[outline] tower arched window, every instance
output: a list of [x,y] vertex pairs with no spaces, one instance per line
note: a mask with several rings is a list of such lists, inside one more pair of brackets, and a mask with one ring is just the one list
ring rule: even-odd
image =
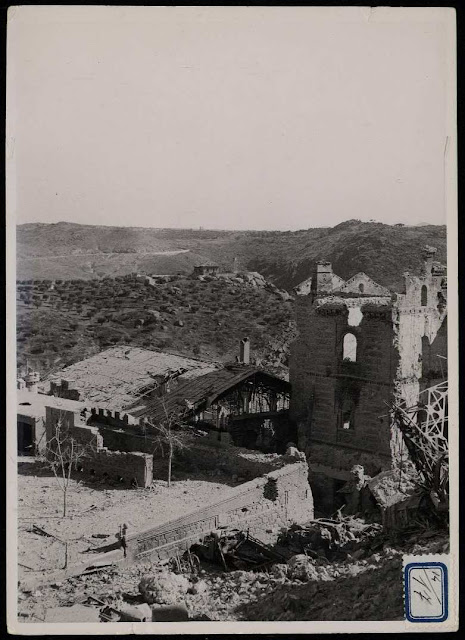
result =
[[364,292],[364,284],[362,283],[360,283],[358,287],[359,289],[359,291],[362,295]]
[[357,358],[357,339],[355,335],[351,333],[347,333],[344,337],[343,342],[343,360],[347,361],[356,362]]
[[428,290],[426,285],[423,285],[421,289],[421,306],[427,306],[428,298]]

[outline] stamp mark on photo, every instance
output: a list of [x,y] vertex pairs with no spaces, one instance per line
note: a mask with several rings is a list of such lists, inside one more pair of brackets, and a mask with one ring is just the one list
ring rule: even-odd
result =
[[442,562],[413,562],[406,565],[404,571],[405,599],[405,611],[406,619],[411,622],[444,622],[448,616],[448,576],[447,567]]

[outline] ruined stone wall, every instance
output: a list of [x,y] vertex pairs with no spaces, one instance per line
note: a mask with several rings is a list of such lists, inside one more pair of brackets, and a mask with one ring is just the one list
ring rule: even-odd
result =
[[77,401],[81,400],[81,396],[80,392],[72,387],[72,382],[71,382],[64,379],[59,382],[50,382],[50,395],[63,398]]
[[111,451],[104,447],[104,439],[97,426],[90,426],[81,421],[80,415],[72,411],[51,407],[46,407],[46,432],[47,442],[51,442],[55,435],[57,422],[60,422],[60,431],[62,438],[73,437],[79,446],[77,450],[79,454],[78,467],[83,475],[106,476],[114,480],[119,479],[125,486],[135,482],[140,487],[150,487],[153,481],[153,459],[152,455],[137,451]]
[[[353,465],[360,463],[371,476],[391,467],[400,441],[399,434],[390,428],[388,403],[402,401],[411,407],[418,402],[420,390],[437,383],[447,376],[447,361],[440,356],[447,356],[447,326],[446,322],[447,286],[444,266],[433,262],[435,248],[425,247],[425,264],[419,277],[406,274],[404,293],[389,295],[366,295],[384,290],[360,273],[349,281],[344,289],[352,291],[356,283],[365,285],[358,295],[336,292],[330,294],[323,289],[308,297],[299,297],[295,304],[299,336],[291,347],[290,378],[293,390],[289,415],[297,425],[299,434],[298,445],[306,452],[310,465],[310,476],[316,504],[324,511],[334,510],[338,491],[349,477],[348,473]],[[352,333],[356,339],[357,354],[354,362],[343,360],[343,344],[346,331]]]
[[87,425],[82,421],[80,415],[74,411],[62,409],[54,407],[46,407],[45,429],[46,433],[46,440],[48,444],[56,435],[56,427],[59,422],[60,428],[61,438],[73,437],[86,451],[97,450],[103,447],[103,439],[99,433],[98,429]]
[[[128,536],[128,551],[129,561],[139,559],[165,559],[175,554],[177,550],[184,550],[218,527],[223,525],[233,528],[249,529],[250,534],[266,542],[272,542],[276,540],[279,527],[295,522],[302,523],[313,517],[313,502],[311,490],[307,480],[308,468],[306,462],[298,461],[287,465],[283,468],[232,489],[229,497],[208,505],[183,517],[147,531]],[[277,488],[277,498],[273,500],[266,496],[274,495],[268,489],[270,482]]]
[[[436,275],[427,264],[422,275],[418,276],[405,275],[405,292],[396,295],[393,311],[393,322],[395,334],[395,345],[399,352],[400,357],[398,369],[396,373],[397,387],[397,398],[405,401],[408,406],[414,406],[417,402],[423,376],[423,369],[435,367],[439,372],[440,364],[437,358],[437,354],[447,356],[447,326],[445,322],[447,312],[446,303],[446,293],[443,274]],[[434,344],[434,350],[427,348]],[[428,363],[423,362],[424,356]]]
[[46,407],[46,417],[45,421],[46,437],[47,442],[49,442],[56,436],[56,427],[59,423],[61,432],[68,432],[73,429],[75,422],[77,418],[74,412],[69,410],[66,410],[54,407]]
[[72,431],[73,436],[86,451],[97,451],[103,448],[103,439],[99,433],[98,429],[80,423],[74,425]]
[[82,473],[95,475],[99,477],[105,476],[110,479],[115,480],[119,480],[123,486],[136,484],[139,487],[146,488],[151,486],[153,481],[153,460],[151,455],[138,452],[129,452],[111,451],[103,449],[85,456],[81,461]]
[[[230,477],[234,475],[244,480],[249,480],[273,471],[282,466],[283,456],[278,456],[274,459],[264,457],[260,459],[249,450],[243,449],[229,445],[207,438],[193,438],[185,448],[176,455],[175,462],[175,467],[195,472],[207,472],[216,473]],[[251,454],[249,458],[246,454]]]
[[[175,454],[173,462],[174,473],[178,470],[195,473],[200,471],[208,473],[218,472],[229,476],[236,475],[246,480],[276,469],[277,464],[263,462],[243,457],[239,454],[240,449],[209,437],[202,438],[194,437],[186,437],[186,446]],[[166,450],[164,455],[154,436],[149,434],[141,435],[136,426],[117,430],[105,425],[95,425],[103,439],[103,446],[113,451],[138,451],[153,455],[153,479],[167,480],[167,464]]]
[[422,376],[420,380],[420,391],[437,384],[447,378],[447,362],[448,344],[447,321],[447,317],[445,317],[435,337],[431,342],[426,336],[423,339],[422,362]]
[[103,438],[103,445],[111,450],[130,451],[138,451],[153,454],[157,446],[154,437],[149,434],[144,435],[131,428],[121,429],[114,429],[109,426],[95,424]]
[[[381,422],[379,417],[387,413],[386,401],[391,399],[394,387],[393,383],[398,361],[394,347],[389,305],[378,306],[359,298],[361,315],[357,324],[349,325],[349,311],[345,301],[320,306],[312,305],[308,298],[300,298],[296,303],[297,322],[300,333],[291,350],[291,380],[293,387],[291,403],[291,417],[298,425],[299,447],[306,452],[311,465],[318,464],[339,471],[344,470],[349,471],[353,464],[367,464],[367,473],[376,473],[390,467],[390,429],[387,421]],[[348,331],[357,337],[357,362],[349,363],[342,362],[342,345],[344,336]],[[354,399],[353,428],[347,431],[342,429],[340,414],[342,398],[345,394]]]

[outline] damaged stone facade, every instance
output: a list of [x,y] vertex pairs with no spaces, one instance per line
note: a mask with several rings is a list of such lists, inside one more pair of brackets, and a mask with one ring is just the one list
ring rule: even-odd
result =
[[400,357],[396,374],[397,399],[404,399],[408,407],[416,404],[420,391],[441,381],[447,376],[447,285],[446,268],[433,260],[436,250],[428,246],[424,251],[425,262],[420,276],[404,273],[405,287],[404,293],[394,294],[392,319],[395,337],[394,343]]
[[298,295],[296,302],[296,317],[299,336],[291,347],[290,378],[292,389],[290,416],[297,426],[299,448],[306,453],[310,467],[310,479],[317,510],[327,514],[342,506],[340,490],[350,478],[350,471],[354,465],[362,465],[369,476],[391,468],[394,454],[393,437],[389,423],[387,402],[403,400],[408,406],[417,402],[420,390],[447,376],[446,268],[434,261],[435,248],[426,247],[424,251],[424,265],[420,276],[404,274],[405,286],[403,293],[392,294],[362,273],[342,284],[334,279],[330,263],[318,263],[311,280],[311,289],[309,295]]

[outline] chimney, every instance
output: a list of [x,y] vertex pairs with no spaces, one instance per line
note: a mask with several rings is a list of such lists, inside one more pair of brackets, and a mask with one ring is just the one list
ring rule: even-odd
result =
[[315,266],[314,272],[311,283],[311,292],[314,294],[322,292],[330,293],[333,288],[333,281],[332,283],[333,275],[332,266],[330,262],[324,261],[318,261]]
[[240,345],[240,351],[239,362],[243,363],[244,364],[250,364],[250,341],[248,337],[246,337],[241,340]]

